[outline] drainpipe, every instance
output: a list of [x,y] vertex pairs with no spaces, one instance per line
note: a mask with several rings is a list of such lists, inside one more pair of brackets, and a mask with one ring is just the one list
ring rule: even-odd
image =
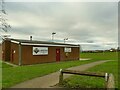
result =
[[78,43],[79,49],[79,56],[78,60],[80,60],[80,53],[81,47]]
[[21,43],[19,43],[19,66],[23,65],[22,64],[22,62],[21,55],[22,57],[21,52]]

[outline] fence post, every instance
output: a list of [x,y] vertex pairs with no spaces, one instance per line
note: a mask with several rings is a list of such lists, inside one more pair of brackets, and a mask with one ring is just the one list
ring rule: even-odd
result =
[[63,80],[63,76],[62,69],[60,69],[59,81],[59,84],[62,84]]
[[112,90],[110,89],[114,90],[115,88],[114,78],[113,74],[109,74],[108,79],[106,83],[106,86],[107,90]]

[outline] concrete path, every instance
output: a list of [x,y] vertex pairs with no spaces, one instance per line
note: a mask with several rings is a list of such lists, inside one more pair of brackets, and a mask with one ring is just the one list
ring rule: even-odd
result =
[[[51,74],[40,77],[34,78],[34,79],[23,82],[12,87],[10,88],[53,88],[50,86],[53,86],[59,82],[59,70],[58,72],[52,73]],[[87,64],[82,65],[69,68],[67,69],[70,70],[77,70],[82,71],[87,70],[87,69],[95,66],[103,63],[108,61],[109,60],[105,60],[103,61],[98,61]],[[63,76],[65,77],[63,78],[69,78],[67,77],[72,76],[67,74]]]

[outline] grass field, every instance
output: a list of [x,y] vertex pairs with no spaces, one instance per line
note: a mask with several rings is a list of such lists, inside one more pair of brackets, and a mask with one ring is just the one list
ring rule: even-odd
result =
[[2,64],[0,60],[0,89],[2,89]]
[[[115,53],[103,53],[105,54],[101,53],[82,53],[81,56],[81,58],[91,58],[91,60],[85,61],[70,61],[64,62],[54,63],[50,63],[40,64],[28,66],[12,67],[9,65],[4,64],[6,63],[2,63],[2,72],[3,70],[2,74],[3,78],[2,76],[2,84],[3,88],[6,88],[14,85],[21,82],[37,77],[43,76],[53,72],[57,71],[61,68],[63,69],[68,68],[74,66],[76,66],[92,62],[99,60],[113,60],[117,61],[117,54]],[[75,80],[76,77],[72,77],[75,78],[72,80],[77,81],[78,79]],[[76,84],[74,81],[73,84]],[[85,79],[87,80],[90,78],[86,79],[88,78]],[[64,83],[67,84],[67,82]],[[107,69],[109,69],[108,67]],[[71,79],[70,80],[71,82]]]
[[[87,76],[81,76],[75,75],[65,80],[64,83],[63,83],[65,87],[74,88],[79,88],[77,87],[86,88],[104,88],[105,86],[105,82],[104,78],[99,78]],[[98,73],[102,72],[107,73],[105,72],[110,73],[112,73],[114,75],[115,79],[115,87],[118,88],[118,69],[116,61],[109,61],[111,62],[107,62],[101,65],[96,66],[86,71],[95,72],[100,72]]]
[[3,69],[2,76],[3,76],[2,79],[2,84],[3,88],[9,87],[21,82],[23,82],[23,81],[31,79],[37,77],[43,76],[53,72],[58,71],[62,68],[63,69],[68,68],[70,67],[79,65],[88,63],[93,62],[94,62],[94,60],[86,61],[80,61],[76,60],[78,61],[69,61],[65,62],[53,63],[37,64],[38,65],[25,66],[11,67],[7,65],[3,64],[2,69]]
[[3,62],[2,63],[1,61],[0,68],[8,68],[13,66],[7,64]]
[[91,58],[93,60],[118,60],[118,53],[116,52],[105,52],[103,53],[81,53],[80,56],[82,58]]
[[[85,57],[89,58],[93,58],[94,60],[98,58],[98,60],[102,59],[106,60],[104,59],[110,60],[114,60],[112,61],[111,61],[104,63],[100,65],[98,65],[94,67],[87,70],[87,71],[94,72],[100,72],[98,73],[102,72],[107,73],[105,72],[110,73],[112,73],[114,75],[115,79],[115,87],[118,88],[118,63],[117,59],[118,61],[117,57],[118,58],[116,53],[114,52],[112,53],[105,53],[103,57],[101,57],[102,55],[102,53],[84,53],[83,52],[82,57],[86,58]],[[64,80],[63,85],[64,87],[75,88],[80,88],[78,87],[83,88],[103,88],[105,87],[104,82],[105,84],[105,80],[100,78],[93,77],[87,76],[82,76],[74,75],[69,78]]]

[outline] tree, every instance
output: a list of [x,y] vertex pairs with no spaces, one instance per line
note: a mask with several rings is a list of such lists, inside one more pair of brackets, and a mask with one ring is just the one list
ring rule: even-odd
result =
[[0,5],[1,6],[0,9],[0,29],[6,32],[7,32],[10,27],[11,29],[11,26],[7,23],[7,19],[5,17],[7,14],[5,10],[5,2],[2,0],[1,0]]

